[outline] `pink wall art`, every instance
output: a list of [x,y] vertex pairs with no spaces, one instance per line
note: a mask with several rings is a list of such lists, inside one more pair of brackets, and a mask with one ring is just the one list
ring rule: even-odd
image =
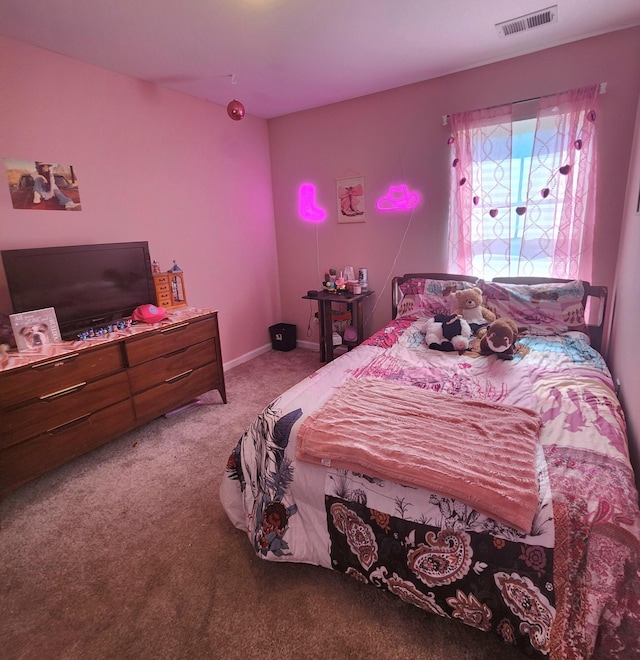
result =
[[316,189],[314,185],[309,183],[302,183],[299,189],[299,213],[301,218],[309,222],[322,222],[326,217],[326,211],[316,204]]
[[352,177],[352,178],[337,179],[337,201],[338,223],[357,223],[366,222],[365,213],[364,190],[364,177]]
[[405,211],[414,209],[418,204],[420,197],[419,193],[415,191],[410,191],[406,185],[391,185],[386,194],[377,200],[376,208],[381,211]]

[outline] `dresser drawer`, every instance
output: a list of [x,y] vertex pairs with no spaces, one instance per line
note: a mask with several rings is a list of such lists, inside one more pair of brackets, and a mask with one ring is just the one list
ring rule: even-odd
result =
[[217,336],[217,322],[216,317],[212,316],[201,321],[181,323],[161,329],[152,335],[138,338],[133,338],[125,342],[126,359],[129,366],[134,366],[176,351],[189,346]]
[[76,383],[69,387],[46,395],[23,406],[0,412],[0,448],[21,442],[29,438],[65,425],[93,411],[103,408],[130,397],[126,372],[122,371],[97,381]]
[[210,363],[216,363],[216,352],[214,342],[210,340],[194,345],[130,368],[128,374],[131,391],[136,393],[157,385],[179,379],[180,375],[190,370],[196,369]]
[[172,380],[134,395],[134,404],[137,421],[149,421],[192,400],[198,396],[210,390],[218,388],[220,384],[218,369],[214,363],[194,370],[189,370]]
[[131,399],[119,403],[83,417],[53,431],[4,449],[0,451],[0,493],[5,494],[32,479],[111,440],[132,428],[136,424]]
[[123,368],[122,352],[119,342],[93,350],[83,351],[66,355],[3,374],[0,378],[0,408],[8,407],[55,392],[82,382],[115,372]]

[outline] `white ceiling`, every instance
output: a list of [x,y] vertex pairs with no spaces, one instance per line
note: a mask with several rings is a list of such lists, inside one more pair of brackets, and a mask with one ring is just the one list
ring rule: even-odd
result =
[[[0,0],[0,34],[98,66],[225,105],[234,97],[242,101],[248,114],[270,118],[413,83],[622,28],[640,24],[640,0],[383,0]],[[500,37],[494,25],[556,4],[559,21],[507,37]],[[37,85],[37,71],[32,82]]]

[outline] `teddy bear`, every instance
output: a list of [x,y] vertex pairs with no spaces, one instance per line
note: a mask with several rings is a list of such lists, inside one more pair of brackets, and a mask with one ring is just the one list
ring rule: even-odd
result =
[[478,287],[471,287],[473,288],[457,290],[453,294],[457,308],[457,314],[461,315],[469,324],[473,333],[477,333],[480,328],[486,326],[496,320],[496,315],[483,305],[483,297],[482,290]]
[[487,328],[481,330],[480,349],[480,354],[485,355],[496,354],[497,358],[505,360],[512,360],[516,350],[515,345],[518,334],[518,328],[515,322],[511,318],[505,317],[500,317],[489,324]]
[[465,319],[456,314],[448,315],[442,314],[428,320],[423,327],[423,331],[425,335],[425,342],[430,349],[450,352],[457,351],[460,355],[467,350],[472,333],[469,325]]

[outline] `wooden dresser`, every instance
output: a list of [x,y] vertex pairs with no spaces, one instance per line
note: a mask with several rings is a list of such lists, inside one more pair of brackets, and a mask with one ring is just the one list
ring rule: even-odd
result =
[[0,369],[0,497],[32,479],[159,416],[190,402],[205,392],[216,389],[226,404],[226,394],[216,311],[187,309],[171,312],[167,320],[153,325],[135,325],[120,332],[87,341],[63,342],[30,352],[12,353]]

